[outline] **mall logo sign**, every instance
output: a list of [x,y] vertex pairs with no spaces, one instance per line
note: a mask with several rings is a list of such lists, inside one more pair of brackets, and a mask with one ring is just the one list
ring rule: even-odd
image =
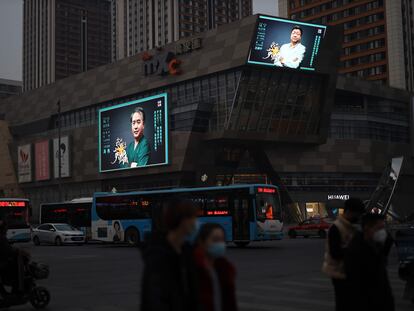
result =
[[168,75],[179,75],[181,72],[180,68],[181,61],[176,58],[176,54],[172,52],[168,51],[164,51],[159,47],[156,54],[152,55],[147,52],[144,52],[141,57],[143,62],[142,73],[143,71],[144,76],[157,75],[165,76]]
[[345,194],[346,195],[333,194],[332,195],[328,195],[328,200],[347,200],[351,197],[349,195]]

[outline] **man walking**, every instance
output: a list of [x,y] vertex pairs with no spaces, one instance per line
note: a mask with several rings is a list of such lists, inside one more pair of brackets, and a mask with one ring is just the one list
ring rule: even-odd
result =
[[334,286],[335,296],[336,310],[341,311],[350,310],[347,308],[348,294],[348,285],[345,272],[344,265],[345,252],[356,232],[355,224],[357,223],[365,208],[364,204],[360,199],[350,198],[345,202],[344,213],[338,217],[330,228],[328,232],[325,255],[322,271],[330,277]]
[[362,232],[358,232],[352,241],[345,256],[345,269],[349,286],[349,310],[364,310],[387,311],[394,311],[394,300],[386,268],[387,256],[389,252],[389,242],[390,238],[385,228],[384,216],[377,214],[365,214],[362,219]]

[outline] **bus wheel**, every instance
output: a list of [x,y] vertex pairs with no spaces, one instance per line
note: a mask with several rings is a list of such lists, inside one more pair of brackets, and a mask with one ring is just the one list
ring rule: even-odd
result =
[[246,241],[236,241],[238,242],[234,242],[237,247],[243,248],[247,246],[250,242]]
[[125,242],[129,243],[131,245],[136,246],[139,244],[140,240],[140,235],[138,230],[134,228],[129,228],[125,233]]
[[36,235],[35,237],[34,235],[33,240],[34,245],[39,246],[40,245],[40,241],[38,237]]

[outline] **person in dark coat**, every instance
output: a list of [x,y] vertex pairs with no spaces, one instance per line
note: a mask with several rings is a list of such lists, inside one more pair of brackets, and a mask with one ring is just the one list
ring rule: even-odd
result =
[[349,309],[347,305],[348,301],[348,287],[347,277],[344,268],[344,260],[345,252],[357,230],[356,229],[355,225],[359,220],[365,209],[364,203],[359,198],[351,198],[346,201],[345,200],[344,213],[338,217],[329,229],[327,239],[323,266],[322,267],[322,271],[331,278],[334,287],[336,311],[348,311]]
[[21,266],[22,262],[18,258],[26,258],[27,260],[30,258],[30,254],[22,250],[12,247],[7,238],[7,231],[8,227],[6,222],[0,219],[0,275],[4,284],[7,285],[12,286],[12,293],[18,293],[21,289],[21,285],[23,282],[21,274],[19,274],[19,268],[21,272],[22,270]]
[[384,216],[377,214],[365,214],[362,219],[362,232],[357,233],[351,242],[345,255],[345,269],[349,285],[349,310],[364,310],[387,311],[395,311],[394,300],[391,287],[389,281],[386,267],[387,257],[390,247],[390,239],[385,227]]
[[166,234],[157,241],[153,241],[144,252],[143,256],[144,260],[144,267],[142,283],[141,300],[141,311],[197,311],[198,306],[195,273],[195,268],[192,255],[193,249],[186,241],[195,234],[197,226],[197,211],[191,202],[174,199],[164,211],[163,218],[163,223],[166,228]]
[[202,311],[236,311],[237,307],[235,285],[235,280],[236,272],[234,266],[224,257],[226,248],[225,241],[225,233],[223,229],[219,224],[208,223],[203,225],[200,229],[197,240],[197,246],[195,250],[194,255],[197,270],[197,274],[199,285],[199,300]]

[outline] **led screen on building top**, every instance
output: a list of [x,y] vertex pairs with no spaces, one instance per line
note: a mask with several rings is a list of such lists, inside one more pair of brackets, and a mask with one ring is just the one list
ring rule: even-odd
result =
[[286,68],[304,70],[315,70],[315,63],[318,56],[319,48],[326,31],[326,26],[306,23],[297,21],[288,20],[267,16],[259,15],[258,21],[248,58],[248,63],[272,66],[282,68]]
[[155,96],[149,97],[102,109],[99,112],[99,164],[101,172],[146,167],[150,166],[168,164],[168,125],[167,94],[161,94]]

